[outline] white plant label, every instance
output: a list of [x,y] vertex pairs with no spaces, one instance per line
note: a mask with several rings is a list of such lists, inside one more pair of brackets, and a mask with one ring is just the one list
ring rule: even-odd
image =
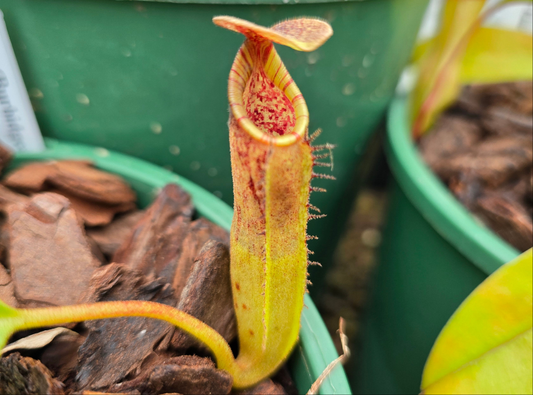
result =
[[5,24],[2,12],[0,10],[0,141],[3,145],[16,152],[25,151],[35,152],[45,150],[44,142],[35,117],[14,53]]

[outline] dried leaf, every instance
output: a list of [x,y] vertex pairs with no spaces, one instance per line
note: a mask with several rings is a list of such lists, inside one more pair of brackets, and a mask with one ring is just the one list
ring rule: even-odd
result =
[[14,350],[27,349],[37,349],[42,348],[46,346],[52,342],[56,337],[64,336],[79,337],[78,333],[66,328],[62,327],[57,327],[55,328],[36,333],[20,339],[10,344],[2,349],[1,354],[5,354],[6,353]]

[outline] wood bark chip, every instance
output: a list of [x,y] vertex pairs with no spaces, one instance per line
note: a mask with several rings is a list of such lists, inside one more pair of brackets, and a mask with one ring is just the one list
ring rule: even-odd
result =
[[113,393],[97,391],[87,391],[75,392],[71,395],[141,395],[140,391],[134,390],[133,391],[121,392],[113,392]]
[[454,175],[464,173],[468,175],[473,175],[483,183],[491,188],[495,188],[515,177],[531,165],[533,157],[533,150],[530,143],[529,144],[521,139],[509,138],[496,138],[486,140],[478,144],[475,151],[465,153],[452,156],[449,160],[438,165],[434,166],[437,173],[446,180]]
[[55,164],[57,170],[48,177],[48,181],[53,185],[60,189],[71,193],[77,196],[93,201],[108,204],[122,204],[136,202],[136,195],[129,186],[121,177],[94,168],[89,165],[78,162],[70,161],[60,161]]
[[482,195],[483,189],[479,180],[471,174],[460,173],[449,178],[448,185],[449,189],[453,192],[456,197],[464,206],[470,210],[475,208],[477,199]]
[[495,108],[502,108],[523,115],[530,115],[533,111],[533,84],[530,80],[521,82],[494,84],[487,84],[471,85],[464,87],[459,98],[455,106],[466,112],[480,115],[486,111]]
[[[53,174],[57,171],[57,161],[47,161],[43,162],[34,162],[26,164],[7,174],[3,180],[3,184],[10,188],[28,193],[34,193],[43,191],[47,186],[46,184],[49,176]],[[89,166],[93,162],[82,160],[65,160],[63,162]]]
[[18,303],[14,295],[14,285],[10,275],[4,267],[0,262],[0,300],[9,305],[13,307],[18,307]]
[[0,172],[2,172],[4,168],[8,166],[12,159],[12,152],[0,143]]
[[62,383],[52,377],[52,373],[40,362],[28,357],[23,357],[18,353],[13,353],[6,357],[0,359],[0,393],[6,395],[35,395],[39,394],[56,395],[60,395],[64,394]]
[[15,204],[26,204],[31,200],[28,196],[15,192],[0,184],[0,262],[3,263],[6,268],[10,268],[8,251],[9,249],[9,232],[7,228],[6,219],[7,211],[9,206]]
[[281,385],[276,383],[270,379],[267,379],[256,386],[250,389],[238,392],[235,392],[235,394],[242,395],[286,395],[287,393]]
[[14,204],[22,204],[27,203],[30,199],[28,196],[15,192],[4,186],[0,185],[0,211],[6,211],[9,205]]
[[106,257],[111,258],[119,248],[131,234],[132,230],[140,219],[144,216],[144,211],[134,211],[129,213],[121,215],[114,220],[110,224],[106,226],[87,229],[87,235],[96,242],[101,251]]
[[480,123],[484,129],[490,134],[497,136],[506,136],[512,133],[517,133],[524,136],[530,136],[533,125],[533,119],[529,116],[519,114],[506,110],[499,109],[492,109],[485,112],[480,120]]
[[183,241],[181,252],[178,259],[174,273],[172,284],[178,295],[181,295],[190,275],[195,259],[206,242],[212,240],[223,243],[229,248],[229,235],[227,231],[205,219],[201,218],[192,222]]
[[65,388],[68,390],[75,388],[75,377],[79,347],[85,342],[85,335],[79,335],[77,336],[61,336],[53,340],[51,344],[45,347],[40,357],[41,362],[50,369],[56,378],[65,384]]
[[64,160],[39,163],[31,163],[22,167],[7,175],[3,182],[6,186],[29,193],[42,191],[51,186],[84,199],[111,205],[136,202],[136,195],[121,177],[93,168],[90,161],[78,160]]
[[67,198],[70,202],[72,207],[83,221],[85,225],[91,227],[108,225],[113,219],[116,214],[133,210],[136,206],[134,201],[124,203],[114,204],[106,204],[99,202],[89,200],[80,197],[70,192],[59,190],[61,189],[51,188],[49,192],[57,193]]
[[[112,385],[138,375],[143,361],[156,349],[162,338],[173,330],[173,326],[165,322],[147,318],[130,317],[86,322],[89,333],[86,340],[79,350],[77,375],[76,380],[80,390],[103,390]],[[152,301],[174,306],[177,301],[170,286],[155,280],[149,280],[138,271],[130,269],[126,266],[121,264],[110,264],[97,271],[91,280],[90,287],[83,301],[88,303],[103,301],[126,300],[141,300]]]
[[101,265],[105,265],[109,263],[107,259],[100,249],[98,245],[93,239],[86,235],[86,239],[87,243],[89,246],[92,256],[99,261]]
[[420,150],[425,161],[432,167],[436,166],[444,159],[458,154],[457,153],[466,151],[480,140],[482,133],[481,128],[464,116],[448,115],[443,115],[437,122],[431,132],[420,142]]
[[10,237],[10,267],[15,289],[15,296],[22,304],[37,305],[64,305],[75,304],[88,285],[93,273],[100,263],[92,254],[83,229],[76,214],[67,199],[59,195],[51,193],[43,193],[34,196],[29,203],[24,205],[10,206],[8,222]]
[[214,364],[210,359],[187,355],[169,359],[165,364],[155,366],[149,377],[150,386],[158,393],[178,393],[195,395],[212,394],[229,394],[232,386],[232,378],[228,373],[216,369]]
[[524,251],[531,247],[533,236],[533,224],[530,216],[519,204],[501,196],[493,196],[489,195],[478,198],[476,214],[484,220],[489,226],[497,228],[501,237],[521,251]]
[[114,385],[109,388],[109,392],[128,392],[136,390],[143,394],[171,394],[175,393],[184,394],[229,394],[232,384],[232,379],[229,374],[221,370],[216,369],[214,362],[210,359],[191,355],[182,355],[180,356],[155,360],[144,368],[141,374],[132,380]]
[[0,211],[0,263],[4,265],[5,269],[10,267],[9,262],[9,234],[8,230],[6,214]]
[[[236,336],[236,325],[230,279],[229,260],[229,251],[228,246],[210,239],[202,249],[199,256],[195,259],[193,267],[186,284],[181,294],[177,308],[199,319],[217,331],[229,342]],[[184,350],[199,343],[190,336],[177,328],[172,340],[172,346],[177,349]]]
[[512,198],[521,203],[525,206],[529,206],[530,209],[533,209],[532,205],[533,201],[533,169],[531,168],[526,170],[509,188],[505,188],[512,197]]
[[292,378],[287,364],[283,365],[278,371],[272,378],[273,381],[283,387],[285,392],[290,395],[298,395],[299,392]]
[[182,241],[187,231],[193,212],[190,196],[180,187],[174,184],[169,184],[164,188],[133,229],[128,237],[115,253],[113,257],[113,262],[124,263],[133,269],[140,270],[143,274],[162,278],[166,282],[171,283],[180,253]]

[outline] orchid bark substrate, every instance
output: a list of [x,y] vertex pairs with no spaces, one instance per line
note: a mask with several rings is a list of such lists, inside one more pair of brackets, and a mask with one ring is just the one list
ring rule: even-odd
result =
[[239,337],[239,355],[235,359],[229,346],[217,332],[197,319],[171,307],[150,302],[136,301],[109,302],[38,309],[14,309],[0,302],[0,348],[5,345],[10,335],[18,330],[85,320],[130,316],[142,316],[166,320],[200,340],[213,352],[218,368],[226,370],[233,378],[233,388],[246,388],[258,383],[276,371],[285,360],[297,342],[306,286],[308,258],[306,222],[317,215],[309,214],[309,195],[313,189],[310,184],[313,177],[333,178],[313,172],[313,167],[322,155],[316,155],[317,151],[332,147],[328,145],[312,147],[308,134],[309,115],[304,98],[289,74],[273,46],[273,41],[301,51],[312,51],[324,43],[332,34],[332,28],[325,22],[310,17],[284,21],[268,29],[234,17],[215,17],[214,24],[245,34],[246,40],[238,52],[229,76],[228,95],[231,109],[229,124],[232,170],[234,187],[234,217],[231,229],[231,279]]

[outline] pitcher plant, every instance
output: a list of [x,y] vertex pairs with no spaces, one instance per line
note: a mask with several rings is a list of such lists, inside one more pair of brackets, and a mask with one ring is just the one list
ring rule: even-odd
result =
[[[170,306],[144,301],[122,301],[33,309],[16,309],[0,302],[0,349],[14,332],[25,329],[89,320],[130,316],[150,317],[167,321],[190,334],[206,345],[214,355],[218,368],[226,371],[232,376],[234,389],[246,388],[255,385],[276,371],[287,358],[297,341],[306,288],[308,257],[307,240],[313,237],[306,234],[307,220],[321,216],[319,210],[309,204],[310,191],[324,191],[309,184],[314,177],[333,178],[313,171],[313,166],[330,166],[317,160],[329,156],[318,151],[331,149],[332,145],[311,146],[318,133],[308,136],[309,113],[304,99],[273,46],[273,42],[302,51],[314,51],[332,35],[332,29],[326,22],[311,18],[286,20],[268,29],[234,17],[221,16],[213,19],[215,24],[245,35],[246,40],[238,52],[230,72],[228,88],[230,111],[229,127],[234,196],[234,216],[231,229],[231,281],[239,338],[239,355],[235,358],[230,347],[220,334],[199,320]],[[310,215],[309,209],[319,213]]]

